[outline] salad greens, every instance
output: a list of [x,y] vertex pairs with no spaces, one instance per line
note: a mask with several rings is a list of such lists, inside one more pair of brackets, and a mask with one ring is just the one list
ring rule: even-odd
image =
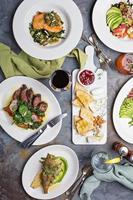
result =
[[26,102],[20,101],[18,103],[18,108],[15,112],[13,118],[15,124],[16,122],[16,124],[21,126],[21,124],[25,124],[25,128],[37,129],[42,123],[42,121],[41,120],[37,122],[34,122],[33,117],[32,119],[32,114],[34,110],[34,113],[41,116],[45,116],[45,114],[38,110],[34,109],[31,108]]

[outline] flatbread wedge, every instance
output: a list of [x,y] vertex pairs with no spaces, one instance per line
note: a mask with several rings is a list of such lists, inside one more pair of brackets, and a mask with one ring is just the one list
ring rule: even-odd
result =
[[88,132],[89,131],[93,129],[94,127],[93,128],[93,123],[89,122],[88,121],[84,119],[79,119],[81,120],[77,121],[76,126],[77,131],[80,135],[85,136]]
[[76,93],[77,98],[79,99],[82,104],[86,107],[89,107],[89,104],[93,102],[93,98],[91,94],[81,90],[77,90]]
[[75,84],[75,88],[74,89],[76,93],[77,90],[81,90],[86,91],[86,89],[81,85],[77,82]]
[[93,115],[92,111],[88,108],[82,107],[80,110],[80,117],[84,119],[93,123],[94,118]]
[[80,120],[82,119],[78,116],[74,116],[74,124],[76,129],[76,125],[79,120]]
[[34,189],[41,187],[42,187],[41,177],[42,171],[39,171],[34,178],[31,184],[31,187]]
[[72,102],[73,105],[81,108],[82,106],[83,108],[83,105],[78,98],[75,98]]

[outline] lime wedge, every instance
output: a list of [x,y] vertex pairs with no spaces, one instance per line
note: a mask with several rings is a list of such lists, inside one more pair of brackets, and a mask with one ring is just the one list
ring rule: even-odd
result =
[[120,157],[116,157],[116,158],[108,160],[107,159],[104,163],[108,164],[112,164],[119,163],[121,162],[121,158]]

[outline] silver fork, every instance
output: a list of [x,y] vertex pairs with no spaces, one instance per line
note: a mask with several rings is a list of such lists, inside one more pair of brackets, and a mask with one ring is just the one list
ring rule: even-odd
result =
[[[104,59],[100,56],[98,56],[98,58],[100,66],[101,69],[106,70],[107,65],[106,64]],[[97,69],[98,69],[98,68],[97,67]],[[96,71],[97,71],[97,70],[96,69]]]
[[42,134],[47,128],[51,128],[53,127],[60,121],[67,116],[67,113],[63,113],[65,114],[61,114],[57,116],[51,120],[45,125],[35,133],[31,136],[22,142],[21,145],[23,148],[28,148],[41,136],[39,135],[43,135]]
[[81,175],[79,177],[71,187],[65,192],[65,196],[66,196],[64,200],[72,200],[72,199],[76,192],[82,185],[87,177],[91,175],[92,175],[93,171],[93,169],[91,165],[89,164],[90,165],[86,164],[88,165],[83,166]]
[[105,62],[108,66],[111,62],[111,58],[106,55],[105,54],[99,46],[99,44],[96,38],[96,36],[93,32],[90,37],[89,36],[88,41],[92,41],[92,42],[96,48],[97,49],[96,52],[97,52],[97,56],[102,57],[105,61]]
[[104,70],[106,70],[106,67],[110,65],[111,61],[111,58],[107,57],[103,52],[99,46],[98,42],[94,34],[91,34],[91,36],[89,36],[89,39],[83,32],[81,39],[92,46],[95,50],[96,52],[96,54],[98,58],[100,64],[100,68]]

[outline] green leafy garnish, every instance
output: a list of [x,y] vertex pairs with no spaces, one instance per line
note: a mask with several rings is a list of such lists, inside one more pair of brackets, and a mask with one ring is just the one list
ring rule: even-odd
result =
[[30,110],[28,110],[26,115],[24,117],[24,121],[28,123],[28,122],[32,122],[32,117],[31,119],[32,115],[32,114]]
[[21,106],[20,104],[18,111],[19,109],[19,113],[23,116],[25,116],[26,115],[28,111],[28,107],[26,105],[22,104]]
[[23,118],[20,113],[16,112],[17,113],[13,116],[13,120],[17,123],[15,124],[20,124],[24,122]]
[[30,126],[31,129],[35,129],[40,128],[38,127],[42,124],[39,122],[35,122],[31,125]]
[[45,116],[45,112],[40,111],[38,108],[31,108],[31,111],[39,116]]

